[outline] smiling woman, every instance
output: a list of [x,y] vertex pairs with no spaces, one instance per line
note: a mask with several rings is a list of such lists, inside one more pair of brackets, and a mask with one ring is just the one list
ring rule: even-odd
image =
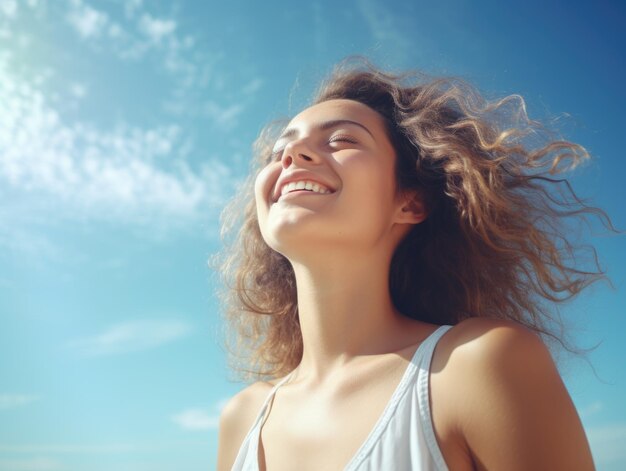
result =
[[573,350],[557,329],[551,306],[573,296],[603,275],[597,266],[578,266],[575,247],[565,235],[564,221],[594,215],[612,227],[603,211],[583,204],[564,179],[553,177],[588,156],[580,145],[550,138],[550,134],[524,115],[524,104],[517,96],[490,103],[460,79],[395,77],[368,66],[341,65],[321,88],[313,104],[294,117],[277,137],[270,127],[257,141],[257,163],[246,192],[225,211],[227,231],[243,213],[243,223],[227,252],[223,272],[227,281],[226,311],[237,343],[234,352],[250,352],[237,367],[260,379],[235,396],[226,407],[221,418],[218,469],[328,470],[463,470],[594,469],[582,425],[544,341],[552,339]]
[[[365,249],[375,243],[371,238],[381,238],[379,232],[388,230],[384,221],[392,210],[395,188],[393,148],[387,139],[383,121],[377,113],[364,104],[351,100],[329,100],[308,108],[291,121],[290,128],[279,139],[276,145],[279,150],[274,152],[275,159],[258,174],[256,181],[257,216],[264,240],[275,250],[293,262],[297,260],[310,267],[313,260],[305,261],[308,256],[323,261],[314,247],[318,247],[326,257],[339,250],[345,258],[361,242]],[[302,186],[307,181],[314,182],[326,192],[318,193],[298,189],[298,183]],[[393,229],[399,234],[388,241],[395,246],[409,225],[402,224]],[[308,250],[302,251],[302,244],[307,244]],[[352,256],[359,257],[359,253],[353,251]],[[295,182],[296,187],[289,192]]]

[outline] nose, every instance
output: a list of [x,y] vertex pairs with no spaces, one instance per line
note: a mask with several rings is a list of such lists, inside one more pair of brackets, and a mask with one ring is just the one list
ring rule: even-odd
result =
[[313,151],[300,139],[298,140],[292,141],[285,146],[281,160],[282,166],[285,170],[292,165],[304,165],[316,163],[319,159]]

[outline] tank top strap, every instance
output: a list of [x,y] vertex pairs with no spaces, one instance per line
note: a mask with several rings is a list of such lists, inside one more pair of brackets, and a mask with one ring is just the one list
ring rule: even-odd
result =
[[439,339],[453,326],[449,325],[443,326],[428,339],[429,345],[425,348],[422,356],[419,360],[416,387],[419,407],[420,421],[423,427],[425,440],[432,457],[439,471],[448,469],[436,439],[432,418],[430,403],[430,373],[433,355]]
[[435,349],[439,341],[444,334],[454,326],[450,325],[443,325],[438,328],[425,340],[419,356],[419,358],[414,358],[413,362],[416,363],[420,370],[422,365],[426,365],[426,369],[429,369]]
[[272,388],[265,400],[255,420],[253,425],[243,443],[249,447],[248,454],[251,458],[251,462],[258,464],[256,460],[258,453],[258,448],[261,428],[263,425],[267,417],[269,407],[278,389],[290,379],[294,371],[292,371]]
[[438,340],[452,327],[445,325],[440,326],[425,339],[421,343],[415,351],[406,369],[404,374],[387,404],[383,412],[371,432],[347,466],[344,471],[353,471],[357,470],[386,432],[388,425],[396,414],[399,406],[406,399],[408,390],[415,390],[417,387],[417,379],[422,368],[425,363],[429,363]]
[[266,417],[267,411],[269,406],[273,400],[276,393],[280,387],[290,380],[292,375],[295,370],[294,370],[277,383],[268,394],[255,421],[255,427],[258,422],[261,426],[264,421]]

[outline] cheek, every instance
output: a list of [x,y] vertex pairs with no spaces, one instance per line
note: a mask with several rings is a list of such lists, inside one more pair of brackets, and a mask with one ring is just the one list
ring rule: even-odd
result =
[[350,168],[346,180],[345,203],[342,207],[342,214],[346,221],[350,221],[353,231],[372,234],[376,237],[380,236],[380,231],[386,231],[390,226],[394,212],[396,196],[395,192],[396,186],[394,169],[387,165],[382,165],[378,162],[372,162],[371,165]]
[[280,174],[280,165],[270,165],[259,172],[255,180],[254,189],[257,217],[261,231],[264,236],[265,228],[271,203],[271,199],[276,182]]
[[278,177],[280,173],[280,167],[276,165],[270,165],[261,170],[258,174],[255,180],[254,191],[255,197],[257,201],[257,205],[263,203],[261,202],[269,203],[269,199],[273,190]]
[[376,206],[383,204],[387,204],[395,199],[396,182],[395,170],[390,162],[381,162],[379,156],[375,156],[361,162],[355,162],[349,161],[344,164],[343,172],[346,176],[346,185],[358,189],[357,193],[365,200],[372,201],[376,201]]

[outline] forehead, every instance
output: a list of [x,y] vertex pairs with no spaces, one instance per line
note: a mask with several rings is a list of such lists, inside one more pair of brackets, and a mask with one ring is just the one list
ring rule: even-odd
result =
[[322,102],[305,109],[293,118],[287,127],[291,129],[296,128],[312,128],[321,123],[336,120],[345,120],[354,121],[363,125],[369,129],[372,134],[382,133],[385,134],[385,125],[381,115],[366,105],[356,101],[344,99],[335,99]]

